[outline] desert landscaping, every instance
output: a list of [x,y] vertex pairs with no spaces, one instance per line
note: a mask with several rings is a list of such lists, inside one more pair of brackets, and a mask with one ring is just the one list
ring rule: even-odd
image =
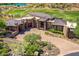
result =
[[0,56],[65,56],[71,53],[79,52],[79,28],[78,23],[79,25],[79,19],[78,21],[79,17],[78,17],[79,15],[79,4],[77,4],[71,3],[73,4],[65,3],[53,3],[41,4],[43,3],[37,4],[32,4],[28,3],[30,4],[22,3],[0,3],[0,12],[1,10],[0,15]]

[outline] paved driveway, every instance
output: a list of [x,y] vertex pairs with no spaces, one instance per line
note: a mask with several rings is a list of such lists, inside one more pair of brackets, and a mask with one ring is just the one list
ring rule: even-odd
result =
[[29,31],[27,33],[27,30],[24,34],[20,35],[17,36],[17,40],[22,40],[25,35],[29,33],[35,33],[41,35],[42,39],[40,40],[45,41],[46,41],[50,42],[56,46],[60,49],[60,52],[59,57],[61,54],[61,56],[72,52],[73,51],[78,51],[79,49],[79,45],[71,42],[67,40],[60,38],[47,35],[45,35],[45,31],[36,29],[34,29],[36,28],[32,29]]

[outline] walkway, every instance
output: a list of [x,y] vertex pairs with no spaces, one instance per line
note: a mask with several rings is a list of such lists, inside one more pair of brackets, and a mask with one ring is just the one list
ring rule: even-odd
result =
[[61,56],[65,54],[69,53],[73,51],[78,51],[79,49],[79,45],[71,42],[67,40],[60,38],[47,35],[45,35],[45,31],[36,29],[34,29],[36,28],[32,29],[29,31],[24,33],[26,34],[19,35],[17,36],[17,40],[22,40],[25,35],[31,33],[35,33],[41,35],[42,39],[40,40],[45,41],[46,41],[50,42],[56,46],[60,49],[60,53],[59,56]]

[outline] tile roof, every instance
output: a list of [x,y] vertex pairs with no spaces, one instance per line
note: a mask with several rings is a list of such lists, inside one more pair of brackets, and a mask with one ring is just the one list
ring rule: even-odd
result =
[[[35,13],[30,13],[28,14],[33,15],[30,17],[24,17],[17,20],[18,19],[12,19],[6,22],[6,25],[9,26],[14,26],[22,24],[22,20],[25,21],[22,19],[31,19],[34,18],[32,16],[38,17],[39,17],[39,21],[48,21],[53,22],[54,25],[61,25],[62,26],[67,25],[67,21],[64,20],[60,18],[51,17],[50,15],[43,13],[39,13],[33,12]],[[20,21],[20,19],[21,19],[21,20]]]
[[51,19],[54,18],[49,15],[45,13],[35,12],[31,12],[33,13],[29,13],[30,15],[38,17],[45,19]]
[[6,22],[6,26],[13,26],[20,25],[22,22],[21,21],[12,19],[13,20],[9,20]]
[[65,20],[58,18],[57,18],[53,20],[55,25],[59,25],[63,26],[67,24]]

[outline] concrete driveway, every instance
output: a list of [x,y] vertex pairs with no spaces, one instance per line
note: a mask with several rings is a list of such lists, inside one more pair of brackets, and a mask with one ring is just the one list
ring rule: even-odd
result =
[[49,35],[45,35],[45,31],[36,29],[36,28],[32,29],[31,30],[27,32],[27,31],[23,34],[21,36],[21,34],[17,36],[17,40],[22,40],[25,35],[31,33],[35,33],[41,35],[42,39],[40,40],[45,41],[46,41],[50,42],[60,49],[60,53],[59,56],[61,56],[72,52],[73,51],[78,51],[79,49],[79,45],[74,43],[67,40],[66,41],[64,37],[64,39],[56,37],[51,36]]

